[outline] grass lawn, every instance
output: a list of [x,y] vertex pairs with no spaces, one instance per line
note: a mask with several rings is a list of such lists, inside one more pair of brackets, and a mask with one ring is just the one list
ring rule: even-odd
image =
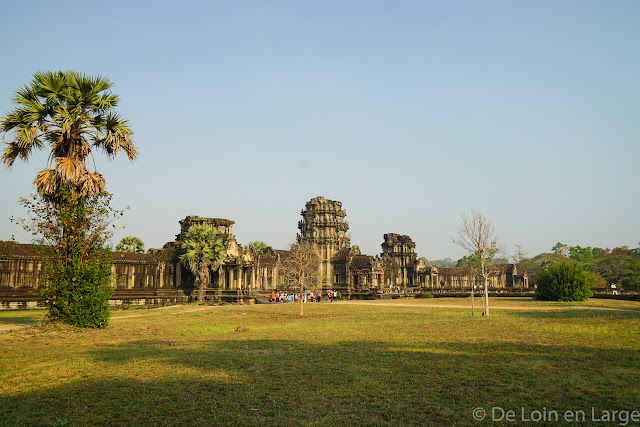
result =
[[[491,407],[514,411],[519,425],[522,415],[535,419],[538,411],[553,420],[553,412],[584,411],[587,424],[607,425],[602,419],[612,410],[640,411],[640,303],[596,299],[582,303],[550,303],[514,298],[491,299],[492,316],[470,318],[470,299],[438,299],[348,302],[305,304],[305,317],[299,318],[297,304],[238,306],[186,306],[149,310],[114,311],[109,327],[102,330],[78,330],[53,324],[0,332],[0,425],[460,425],[481,424],[472,418],[475,407],[489,412],[483,423],[491,424]],[[43,315],[43,311],[27,313],[0,313],[0,324],[37,322]]]

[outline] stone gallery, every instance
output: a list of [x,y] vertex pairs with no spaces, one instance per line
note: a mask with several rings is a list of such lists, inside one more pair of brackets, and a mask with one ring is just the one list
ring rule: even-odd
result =
[[[390,233],[384,234],[381,254],[374,256],[362,254],[358,246],[351,244],[346,212],[339,201],[316,197],[307,202],[298,225],[298,241],[313,243],[321,255],[320,280],[313,292],[337,291],[343,298],[377,298],[428,292],[445,295],[468,293],[473,285],[480,285],[480,278],[471,270],[433,267],[416,258],[415,244],[409,236]],[[194,276],[179,262],[178,255],[182,240],[192,225],[205,225],[216,229],[225,249],[224,258],[219,268],[211,274],[205,286],[206,299],[218,302],[248,302],[253,300],[264,301],[273,290],[294,292],[298,289],[288,289],[279,278],[280,261],[289,251],[267,247],[266,253],[258,254],[252,245],[243,246],[237,242],[232,232],[234,220],[189,216],[180,221],[180,232],[174,241],[166,243],[162,249],[151,249],[145,254],[114,252],[112,269],[115,291],[111,301],[113,305],[132,304],[164,304],[188,301],[196,295]],[[45,283],[43,270],[34,245],[0,241],[0,307],[5,309],[36,307],[38,302],[33,293],[34,288]],[[514,264],[504,264],[493,272],[489,282],[490,292],[514,294],[530,291],[526,274],[518,275]]]

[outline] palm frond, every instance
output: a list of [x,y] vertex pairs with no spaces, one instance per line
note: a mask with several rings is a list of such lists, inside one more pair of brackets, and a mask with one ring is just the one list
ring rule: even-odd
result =
[[120,115],[116,113],[108,112],[105,117],[101,132],[102,137],[94,139],[93,146],[101,148],[105,152],[109,158],[115,157],[120,150],[124,151],[128,158],[133,162],[136,158],[138,154],[137,149],[134,145],[132,139],[133,132],[129,128],[127,120],[122,119]]
[[73,193],[80,192],[87,194],[104,191],[104,177],[97,173],[81,178],[86,170],[86,161],[93,145],[104,150],[110,158],[116,156],[121,149],[132,162],[137,156],[137,150],[133,143],[131,131],[126,120],[122,119],[112,108],[118,104],[119,97],[108,90],[114,84],[107,78],[100,76],[93,77],[73,71],[41,71],[35,73],[29,85],[19,88],[13,100],[16,108],[0,120],[0,133],[11,133],[11,140],[4,149],[1,160],[10,169],[17,159],[28,160],[32,150],[42,148],[45,142],[51,144],[52,150],[48,164],[55,163],[56,173],[43,171],[35,178],[36,186],[50,194],[63,186]]
[[86,172],[82,177],[81,191],[80,192],[82,196],[89,196],[94,194],[98,194],[104,192],[106,184],[104,177],[100,174],[96,172]]
[[84,164],[80,159],[72,157],[56,157],[55,162],[55,169],[60,175],[63,180],[73,182],[78,180],[79,176],[85,171]]
[[60,187],[60,180],[58,175],[55,170],[51,169],[46,169],[39,172],[36,177],[34,181],[37,191],[41,194],[57,194]]

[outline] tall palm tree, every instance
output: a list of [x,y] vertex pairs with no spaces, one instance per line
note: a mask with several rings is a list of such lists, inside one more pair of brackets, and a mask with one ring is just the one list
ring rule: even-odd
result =
[[36,72],[30,85],[18,89],[13,100],[16,107],[0,120],[0,131],[6,134],[12,131],[12,138],[3,151],[1,160],[10,170],[17,158],[27,161],[33,151],[43,149],[48,143],[51,147],[47,168],[38,173],[34,182],[39,193],[51,200],[56,200],[63,191],[74,197],[85,197],[103,192],[105,187],[105,180],[101,174],[89,167],[93,148],[103,150],[109,159],[115,158],[121,149],[131,161],[135,160],[137,153],[128,124],[114,109],[118,105],[119,97],[108,90],[113,85],[109,79],[100,76],[94,77],[72,71]]
[[210,271],[215,271],[220,265],[224,255],[225,251],[222,241],[217,236],[217,231],[210,227],[202,225],[191,226],[182,243],[183,254],[179,257],[183,264],[194,274],[198,288],[198,301],[203,301],[204,297],[204,284]]

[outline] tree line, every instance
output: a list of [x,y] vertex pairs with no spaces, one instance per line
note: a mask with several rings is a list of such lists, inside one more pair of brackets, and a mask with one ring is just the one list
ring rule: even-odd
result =
[[590,273],[594,278],[593,286],[602,288],[614,284],[618,287],[627,287],[636,288],[640,287],[640,248],[630,248],[626,246],[622,246],[611,249],[587,246],[583,247],[579,245],[571,246],[558,242],[549,253],[542,253],[530,258],[526,258],[517,263],[518,270],[528,272],[530,283],[536,284],[539,275],[546,266],[564,262],[575,264],[581,269]]

